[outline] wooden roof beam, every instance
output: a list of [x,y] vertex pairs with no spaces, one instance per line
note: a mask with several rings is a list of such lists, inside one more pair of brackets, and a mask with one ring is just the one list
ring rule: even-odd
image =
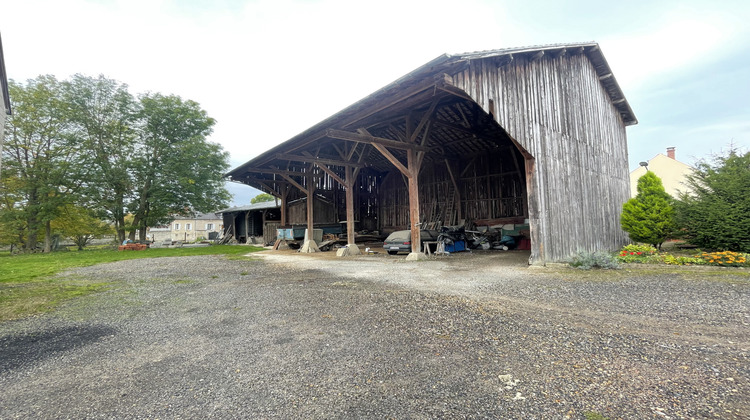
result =
[[385,146],[378,144],[371,144],[376,149],[392,164],[404,175],[408,177],[410,176],[410,173],[406,166],[402,163],[392,154],[387,150]]
[[291,184],[297,188],[305,194],[309,196],[308,189],[300,184],[288,175],[281,174],[281,176],[285,179]]
[[318,165],[318,167],[330,176],[336,181],[340,184],[346,187],[348,187],[348,186],[347,182],[343,180],[340,176],[324,165]]
[[440,97],[435,97],[432,102],[428,111],[424,114],[415,130],[411,134],[409,139],[412,143],[416,142],[416,139],[425,126],[431,119],[436,108],[440,100]]
[[476,135],[476,132],[468,128],[459,125],[446,122],[438,120],[434,120],[433,123],[436,125],[455,131],[470,135]]
[[333,129],[327,129],[327,136],[334,139],[377,145],[395,148],[396,149],[407,150],[428,151],[428,148],[421,146],[397,141],[365,134]]
[[348,166],[359,167],[363,165],[350,162],[339,160],[325,158],[305,156],[278,153],[276,156],[277,159],[300,162],[310,163],[318,165],[322,164],[323,165]]
[[422,82],[406,88],[402,87],[400,88],[401,94],[397,100],[386,100],[381,102],[374,107],[363,111],[358,115],[354,116],[350,122],[345,125],[350,126],[356,124],[360,121],[369,117],[383,110],[396,105],[428,89],[440,89],[445,84],[446,78],[451,79],[447,74],[441,74],[434,77],[434,79],[428,79]]
[[[307,176],[308,174],[307,172],[291,171],[279,169],[271,168],[254,168],[246,168],[247,172],[260,173],[270,174],[275,175],[302,176]],[[323,176],[318,174],[314,174],[314,176]]]

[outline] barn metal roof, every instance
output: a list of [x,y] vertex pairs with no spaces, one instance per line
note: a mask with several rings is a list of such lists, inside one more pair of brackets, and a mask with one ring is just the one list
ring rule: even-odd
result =
[[[370,144],[377,143],[390,148],[397,159],[405,161],[405,150],[397,150],[406,143],[405,135],[414,124],[410,117],[432,113],[437,117],[431,129],[429,139],[412,138],[410,144],[434,155],[463,155],[512,146],[508,134],[463,91],[454,87],[446,75],[455,74],[466,68],[472,61],[490,59],[500,64],[508,62],[518,56],[538,58],[547,53],[555,57],[564,54],[585,54],[595,69],[601,83],[626,125],[636,124],[637,120],[597,43],[588,42],[511,48],[455,54],[443,54],[283,143],[274,147],[226,174],[232,180],[250,185],[267,192],[272,192],[279,177],[301,175],[307,172],[313,162],[336,166],[344,162],[351,166],[385,172],[394,167],[386,158],[372,147],[359,147],[360,143]],[[476,127],[482,127],[493,132],[478,132]],[[427,161],[436,157],[428,154]]]

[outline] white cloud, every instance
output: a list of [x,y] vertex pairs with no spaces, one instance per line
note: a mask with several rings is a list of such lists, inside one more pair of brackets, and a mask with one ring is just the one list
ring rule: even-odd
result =
[[[590,1],[534,1],[524,2],[469,0],[459,3],[446,0],[425,1],[387,0],[366,3],[343,0],[221,0],[206,2],[199,0],[0,0],[0,22],[9,77],[21,80],[49,73],[63,79],[74,73],[102,74],[128,84],[134,93],[153,91],[176,94],[199,102],[218,123],[211,139],[223,145],[237,165],[298,133],[441,54],[559,42],[598,41],[632,105],[648,99],[650,113],[668,113],[672,107],[657,95],[647,96],[639,89],[674,91],[668,81],[698,63],[716,59],[750,38],[745,25],[749,7],[740,1],[707,4],[698,1],[603,3]],[[662,146],[643,134],[652,132],[647,125],[659,115],[643,115],[633,106],[643,126],[630,130],[631,147],[638,155],[662,152]],[[733,120],[715,122],[730,127]],[[645,152],[638,149],[658,146]]]

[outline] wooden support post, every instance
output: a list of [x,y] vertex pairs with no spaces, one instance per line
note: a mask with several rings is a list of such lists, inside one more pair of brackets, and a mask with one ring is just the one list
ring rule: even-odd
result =
[[314,239],[314,203],[315,179],[312,175],[312,166],[311,164],[306,178],[307,210],[307,239],[300,250],[300,252],[312,253],[319,252],[318,246]]
[[283,184],[283,190],[281,200],[281,213],[280,222],[282,227],[285,227],[287,224],[287,211],[288,199],[289,189],[290,189],[288,184]]
[[354,231],[354,193],[353,189],[355,182],[353,175],[352,166],[345,166],[345,189],[346,207],[347,229],[347,244],[355,244]]
[[419,169],[417,154],[416,150],[407,150],[408,178],[409,196],[410,218],[410,224],[412,248],[412,253],[421,253],[421,230],[419,206],[419,198],[418,179]]

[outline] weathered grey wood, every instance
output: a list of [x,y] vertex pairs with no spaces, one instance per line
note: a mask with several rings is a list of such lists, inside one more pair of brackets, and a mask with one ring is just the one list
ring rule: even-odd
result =
[[415,149],[425,151],[429,149],[418,145],[386,139],[374,136],[340,130],[330,129],[326,132],[328,137],[340,140],[377,145],[379,145],[406,150]]
[[[251,162],[232,172],[232,179],[287,196],[285,201],[299,207],[312,184],[317,188],[313,200],[318,221],[341,220],[344,209],[350,221],[348,200],[353,199],[354,217],[369,230],[414,229],[416,223],[429,222],[453,209],[450,197],[456,197],[455,208],[463,218],[489,224],[530,222],[533,262],[560,261],[581,250],[616,249],[627,239],[618,224],[621,205],[627,197],[627,156],[625,126],[637,122],[597,45],[588,43],[491,51],[438,58]],[[351,176],[359,180],[358,188],[341,187],[341,181],[349,183],[348,173],[342,177],[340,169],[356,165]],[[264,167],[280,168],[277,174],[254,172],[251,179],[241,171]],[[309,218],[294,208],[288,221],[295,224]],[[306,163],[315,163],[324,169],[312,175]],[[403,177],[393,176],[395,167]],[[296,180],[301,176],[308,177],[306,182]]]
[[342,166],[347,165],[358,166],[358,164],[334,159],[316,157],[296,155],[290,154],[278,154],[275,156],[279,159],[300,162],[317,164],[328,165]]
[[356,175],[352,173],[352,166],[345,167],[346,191],[346,209],[347,231],[347,244],[355,244],[354,227],[355,218],[354,213],[354,185],[356,181]]
[[381,154],[403,174],[408,177],[410,176],[410,172],[408,168],[401,163],[394,155],[383,146],[379,144],[375,143],[371,145],[378,150]]
[[420,212],[418,177],[420,168],[419,162],[417,158],[417,152],[414,150],[407,150],[407,157],[408,168],[409,202],[410,225],[411,235],[411,253],[421,253],[421,235]]
[[[587,56],[579,51],[556,57],[545,56],[534,60],[516,57],[513,64],[501,68],[473,66],[464,73],[453,78],[453,85],[468,92],[477,103],[489,112],[491,98],[495,107],[494,118],[525,151],[534,158],[533,163],[527,159],[527,192],[533,249],[532,260],[551,261],[564,259],[582,250],[615,249],[627,242],[627,237],[618,226],[622,203],[627,199],[627,154],[625,125]],[[488,88],[476,90],[477,85]]]

